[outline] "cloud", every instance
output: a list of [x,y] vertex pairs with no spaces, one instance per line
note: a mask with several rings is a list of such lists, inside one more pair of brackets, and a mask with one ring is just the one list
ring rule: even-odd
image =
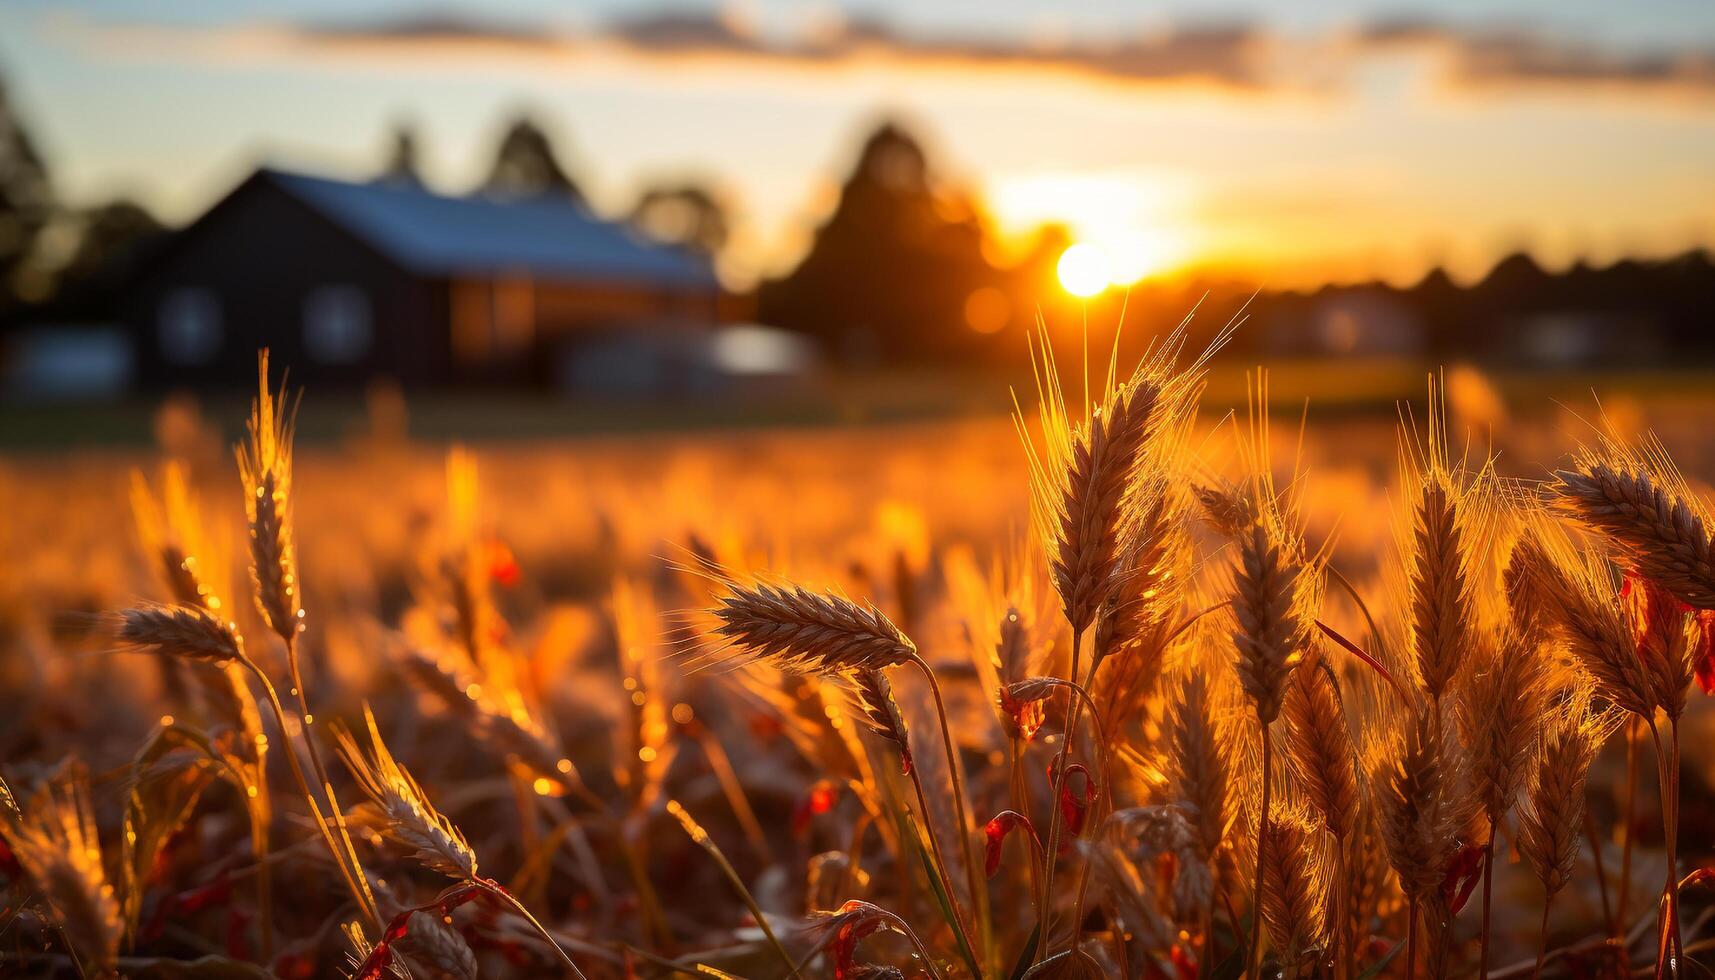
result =
[[826,22],[793,35],[764,35],[747,23],[712,11],[664,9],[576,29],[533,23],[492,21],[445,15],[196,28],[84,23],[109,42],[130,35],[107,50],[127,47],[145,31],[154,41],[178,31],[187,48],[218,55],[220,44],[250,49],[264,42],[280,53],[303,56],[337,53],[434,60],[496,53],[567,62],[595,48],[616,48],[636,56],[667,61],[714,57],[737,62],[815,67],[881,62],[909,66],[1061,71],[1130,84],[1194,83],[1248,92],[1323,89],[1369,57],[1401,50],[1431,53],[1446,81],[1458,88],[1484,91],[1536,85],[1574,91],[1602,87],[1655,93],[1670,90],[1715,98],[1715,48],[1628,50],[1543,36],[1523,29],[1456,26],[1434,21],[1399,19],[1325,37],[1287,38],[1239,23],[1211,24],[1150,33],[1114,32],[1112,39],[1051,42],[1020,36],[910,32],[878,19],[858,18]]
[[950,34],[922,35],[904,33],[877,19],[860,19],[827,26],[797,38],[767,41],[729,20],[699,13],[663,12],[615,22],[606,29],[605,35],[645,54],[712,53],[803,62],[847,62],[869,57],[928,63],[956,62],[982,66],[1067,68],[1124,80],[1198,80],[1240,88],[1263,85],[1261,49],[1266,39],[1242,26],[1210,26],[1105,43],[1034,44],[1014,38],[987,39]]
[[1425,21],[1400,20],[1372,25],[1360,33],[1360,47],[1371,50],[1404,46],[1433,48],[1445,54],[1453,81],[1466,87],[1483,88],[1529,85],[1547,85],[1561,88],[1608,87],[1681,90],[1715,96],[1715,48],[1635,50],[1606,49],[1592,42],[1550,39],[1521,28],[1456,28]]

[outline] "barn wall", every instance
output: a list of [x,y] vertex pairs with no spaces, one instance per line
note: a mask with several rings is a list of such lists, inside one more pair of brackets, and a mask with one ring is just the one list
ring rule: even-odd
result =
[[[140,382],[149,387],[241,387],[254,384],[256,349],[269,346],[277,363],[290,366],[293,379],[315,387],[353,387],[379,375],[393,377],[408,385],[438,384],[448,379],[449,365],[444,290],[410,276],[310,208],[261,179],[241,187],[194,226],[139,278],[126,310],[136,338]],[[313,290],[328,285],[355,285],[367,299],[372,340],[367,354],[350,364],[325,363],[313,357],[305,345],[305,302]],[[160,332],[163,300],[177,287],[204,288],[217,297],[220,325],[219,347],[207,362],[193,365],[172,364],[163,359]]]

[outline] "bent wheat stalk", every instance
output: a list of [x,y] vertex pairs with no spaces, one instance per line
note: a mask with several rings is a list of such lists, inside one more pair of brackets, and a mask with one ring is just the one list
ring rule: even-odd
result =
[[[294,410],[280,411],[279,396],[270,389],[268,373],[268,352],[265,348],[258,357],[259,392],[247,424],[248,439],[235,449],[244,489],[255,603],[266,624],[283,640],[293,693],[299,707],[302,738],[343,847],[358,894],[359,905],[373,928],[381,928],[381,920],[311,728],[314,721],[301,675],[299,641],[303,617],[291,518]],[[289,758],[292,754],[289,736],[282,720]]]
[[766,916],[741,878],[718,846],[704,829],[677,800],[669,799],[666,804],[667,811],[676,818],[689,837],[715,861],[724,875],[738,893],[770,944],[787,968],[789,977],[796,977],[799,968],[774,932]]
[[313,819],[343,879],[361,909],[369,890],[353,877],[362,875],[361,866],[354,862],[355,852],[340,846],[293,750],[284,708],[270,679],[245,652],[242,639],[233,623],[223,622],[206,608],[147,606],[116,613],[116,636],[128,647],[215,664],[236,663],[255,677],[263,689],[276,724],[286,740],[285,755],[294,778],[309,807]]
[[478,874],[477,856],[460,831],[431,804],[414,778],[396,761],[380,736],[374,717],[365,706],[365,720],[371,747],[367,755],[348,731],[336,727],[335,735],[350,772],[381,813],[383,835],[410,850],[421,865],[478,890],[511,908],[532,927],[551,948],[572,977],[585,980],[584,975],[557,940],[518,899],[494,881]]
[[[872,604],[861,605],[839,594],[814,592],[802,586],[741,582],[717,565],[702,569],[724,589],[710,613],[719,624],[711,631],[724,642],[696,658],[700,665],[745,662],[764,664],[785,672],[843,678],[853,686],[872,730],[897,743],[922,804],[921,780],[912,766],[903,722],[881,670],[911,663],[924,673],[934,697],[955,798],[957,828],[973,901],[986,902],[986,893],[971,849],[968,810],[965,804],[956,751],[939,682],[910,639]],[[953,887],[925,805],[923,817],[962,950],[973,950],[958,895]],[[980,975],[973,955],[971,967]]]

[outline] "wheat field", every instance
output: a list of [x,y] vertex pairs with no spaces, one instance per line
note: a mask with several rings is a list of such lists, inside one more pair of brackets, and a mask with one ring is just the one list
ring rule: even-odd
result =
[[[1715,956],[1710,687],[1715,687],[1715,548],[1708,515],[1715,446],[1695,405],[1510,406],[1475,371],[1436,372],[1397,418],[1317,414],[1272,400],[1267,379],[1169,332],[1137,364],[1097,363],[1086,381],[1044,356],[1016,416],[882,426],[444,447],[379,436],[300,447],[292,429],[297,398],[263,357],[256,400],[236,452],[208,421],[170,410],[157,419],[159,451],[19,456],[1,461],[0,797],[0,975],[171,977],[1224,977],[1697,976]],[[1200,404],[1213,384],[1249,396],[1232,412]]]

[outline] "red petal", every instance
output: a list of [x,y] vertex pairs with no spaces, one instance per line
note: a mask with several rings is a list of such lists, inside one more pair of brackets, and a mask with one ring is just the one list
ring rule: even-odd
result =
[[792,832],[796,835],[801,835],[807,830],[812,818],[829,812],[837,801],[839,787],[830,780],[823,779],[814,784],[806,795],[795,805],[791,820]]
[[1039,848],[1040,840],[1031,822],[1028,817],[1015,811],[1007,810],[998,814],[985,825],[985,867],[986,875],[992,878],[1000,868],[1003,845],[1008,835],[1014,830],[1020,827],[1024,828]]
[[1045,699],[1029,700],[1015,699],[1004,688],[999,695],[999,705],[1008,726],[1013,730],[1008,733],[1024,741],[1031,741],[1044,722],[1046,712]]
[[1706,695],[1715,693],[1715,610],[1705,610],[1698,613],[1699,641],[1694,660],[1695,675],[1700,688]]
[[1196,957],[1182,944],[1174,944],[1170,950],[1170,955],[1178,980],[1195,980],[1199,973]]
[[[1084,765],[1075,763],[1066,767],[1065,776],[1060,786],[1059,803],[1063,822],[1067,830],[1067,840],[1062,842],[1062,849],[1069,847],[1070,839],[1079,836],[1084,826],[1090,805],[1099,795],[1099,787]],[[1081,774],[1085,780],[1083,794],[1075,794],[1070,790],[1073,773]]]
[[1441,887],[1442,895],[1452,913],[1456,914],[1464,907],[1480,878],[1486,853],[1486,845],[1470,844],[1462,848],[1448,864]]

